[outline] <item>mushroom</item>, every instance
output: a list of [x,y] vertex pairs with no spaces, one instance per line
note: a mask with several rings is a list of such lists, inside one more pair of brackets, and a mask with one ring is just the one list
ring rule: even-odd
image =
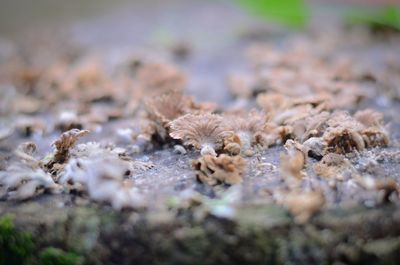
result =
[[161,125],[166,128],[168,128],[170,122],[175,119],[187,113],[188,109],[188,99],[183,96],[181,92],[175,90],[169,93],[163,94],[157,97],[150,97],[145,100],[145,106],[147,114],[149,119]]
[[[225,122],[227,127],[234,132],[238,139],[232,138],[233,142],[240,144],[241,152],[245,155],[250,156],[254,154],[254,146],[264,146],[268,145],[267,136],[265,130],[266,116],[262,113],[253,110],[246,115],[237,117],[239,116],[226,115],[227,118]],[[227,149],[234,147],[232,142],[224,148]]]
[[76,142],[82,137],[88,134],[89,132],[90,131],[86,130],[73,129],[66,132],[62,133],[60,137],[53,143],[55,150],[54,154],[50,157],[45,166],[51,170],[55,164],[63,164],[69,159],[70,149],[75,146]]
[[314,215],[325,205],[325,196],[321,190],[311,191],[303,191],[297,190],[295,191],[291,191],[285,194],[281,203],[287,208],[294,217],[296,222],[300,224],[304,224]]
[[222,150],[224,137],[231,135],[233,131],[229,131],[223,123],[223,118],[219,115],[207,113],[202,114],[187,114],[175,120],[170,123],[170,136],[175,139],[180,139],[186,145],[192,146],[198,150],[200,150],[201,155],[216,155],[216,151]]
[[362,124],[352,117],[346,112],[342,111],[333,113],[326,123],[327,127],[322,137],[327,144],[326,150],[327,152],[346,153],[356,150],[360,151],[365,148],[365,144],[360,132],[364,127]]
[[149,62],[139,66],[136,73],[137,79],[145,91],[145,93],[149,95],[160,94],[173,90],[182,91],[186,85],[186,76],[181,70],[174,66],[169,64],[163,63],[151,63]]
[[360,134],[361,134],[364,140],[366,147],[387,146],[389,143],[389,136],[387,131],[383,123],[383,114],[379,112],[369,109],[359,111],[355,113],[354,117],[366,127],[365,129],[361,130]]
[[281,154],[281,175],[286,181],[289,186],[296,186],[299,182],[305,175],[305,174],[302,170],[305,164],[306,160],[306,156],[304,153],[304,147],[300,144],[292,140],[288,140],[285,144],[286,153]]
[[210,155],[205,155],[198,159],[192,162],[192,166],[196,171],[196,176],[197,180],[203,183],[214,186],[221,183],[230,184],[230,185],[235,184],[242,182],[242,177],[246,167],[246,161],[242,157],[238,156],[230,156],[223,154],[217,157]]
[[370,109],[367,109],[358,111],[354,114],[354,118],[359,122],[363,124],[364,126],[369,127],[379,127],[383,126],[384,116],[383,114],[374,110]]

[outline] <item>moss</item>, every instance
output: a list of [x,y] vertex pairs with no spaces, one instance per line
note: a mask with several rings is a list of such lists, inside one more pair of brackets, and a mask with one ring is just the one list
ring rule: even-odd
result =
[[43,265],[75,265],[82,264],[83,260],[83,257],[71,252],[67,252],[57,248],[52,247],[48,247],[40,252],[38,260],[38,264]]
[[[209,245],[210,243],[207,237],[206,231],[203,228],[194,226],[196,227],[188,227],[179,229],[175,232],[176,240],[174,247],[178,248],[181,255],[179,257],[175,257],[177,262],[184,264],[184,263],[192,261],[199,261],[201,262],[203,258],[207,256],[207,251],[209,251]],[[171,251],[175,251],[172,248]]]
[[18,230],[14,223],[14,217],[9,214],[0,218],[0,265],[8,265],[12,264],[25,265],[37,264],[38,265],[75,265],[82,264],[83,258],[75,253],[70,252],[66,252],[60,249],[50,247],[44,249],[37,255],[39,249],[35,242],[31,233]]
[[101,222],[99,218],[95,213],[95,210],[91,209],[80,208],[75,210],[73,215],[70,215],[66,224],[66,232],[65,236],[66,240],[66,249],[76,249],[81,252],[90,251],[96,243],[98,237],[100,222]]
[[279,263],[290,264],[327,264],[328,257],[327,256],[327,250],[318,242],[305,233],[302,227],[293,226],[289,231],[288,235],[278,238]]
[[31,264],[33,259],[34,243],[31,234],[26,232],[21,232],[16,230],[13,219],[13,216],[9,215],[6,215],[0,218],[0,265],[13,264]]
[[241,237],[238,241],[238,245],[236,248],[240,254],[235,258],[241,261],[239,263],[248,264],[277,264],[277,247],[278,247],[274,232],[266,229],[262,229],[258,227],[249,228],[246,232],[241,232]]
[[377,264],[398,264],[400,257],[400,240],[397,236],[397,238],[388,238],[380,239],[369,242],[363,246],[362,253],[363,254],[362,259],[360,263],[367,264],[372,262],[369,261],[376,261]]

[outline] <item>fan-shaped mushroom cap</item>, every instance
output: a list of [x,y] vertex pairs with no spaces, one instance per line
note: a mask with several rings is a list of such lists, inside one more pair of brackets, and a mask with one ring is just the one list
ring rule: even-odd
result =
[[223,145],[223,138],[233,133],[223,124],[223,118],[219,115],[206,113],[204,114],[187,114],[175,120],[170,123],[170,136],[173,138],[182,140],[185,145],[190,145],[199,150],[204,154],[212,154],[221,149]]

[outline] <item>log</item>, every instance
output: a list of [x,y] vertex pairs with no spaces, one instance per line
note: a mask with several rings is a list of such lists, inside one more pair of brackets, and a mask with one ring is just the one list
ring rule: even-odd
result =
[[375,208],[359,206],[325,209],[304,225],[296,224],[290,214],[284,209],[275,205],[243,205],[238,208],[234,217],[229,219],[215,216],[211,214],[198,215],[196,207],[183,209],[149,210],[139,212],[129,211],[117,212],[106,206],[97,204],[60,206],[61,196],[43,196],[38,199],[22,203],[0,202],[0,264],[129,264],[396,264],[400,257],[400,207],[390,204]]

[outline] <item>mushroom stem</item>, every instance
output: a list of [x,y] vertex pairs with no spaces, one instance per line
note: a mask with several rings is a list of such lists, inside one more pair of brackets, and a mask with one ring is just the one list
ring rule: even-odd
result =
[[240,148],[244,151],[251,151],[252,147],[252,136],[249,132],[241,131],[236,134],[239,136],[240,141],[242,145],[242,148]]
[[214,145],[208,144],[203,144],[200,152],[202,156],[207,155],[217,156],[217,155],[213,146]]

